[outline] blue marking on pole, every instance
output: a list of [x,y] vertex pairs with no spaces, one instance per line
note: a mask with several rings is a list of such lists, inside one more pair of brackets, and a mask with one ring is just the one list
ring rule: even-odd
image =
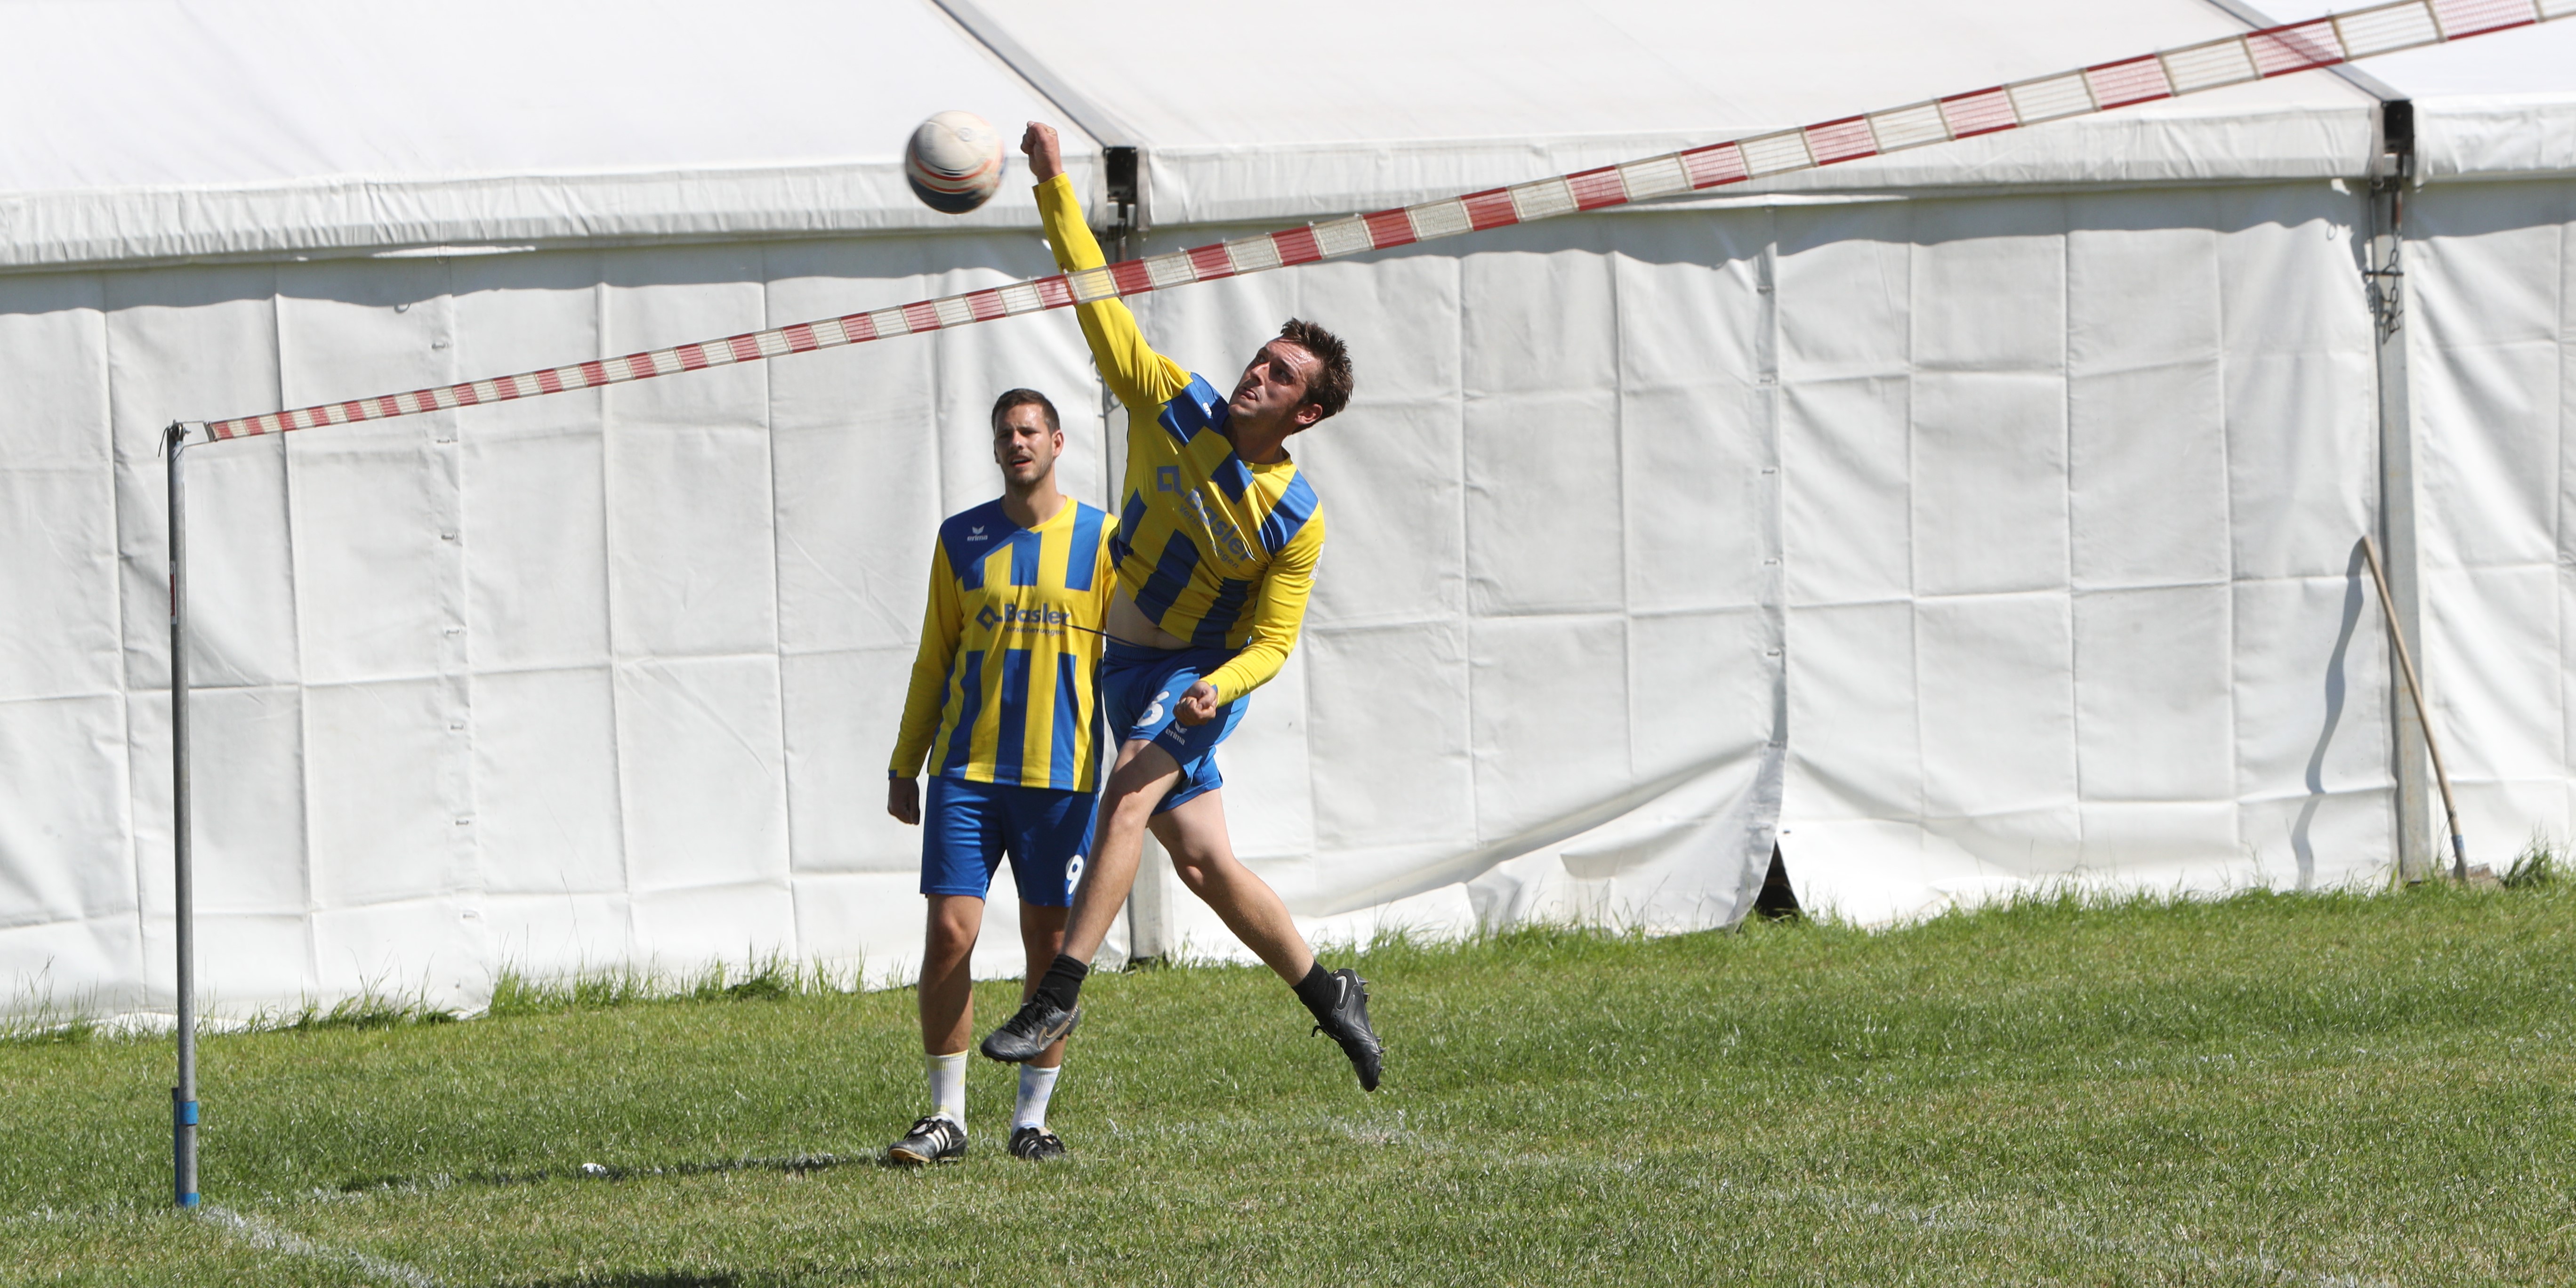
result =
[[192,1100],[180,1102],[178,1120],[182,1125],[193,1126],[198,1125],[200,1118],[199,1102]]
[[178,1205],[184,1208],[192,1208],[200,1205],[200,1196],[193,1191],[179,1196]]

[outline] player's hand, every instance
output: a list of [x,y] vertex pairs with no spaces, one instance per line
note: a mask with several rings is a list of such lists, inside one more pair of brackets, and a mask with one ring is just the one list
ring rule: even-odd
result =
[[1027,157],[1033,181],[1043,183],[1063,172],[1061,146],[1056,130],[1051,126],[1041,122],[1032,121],[1028,123],[1020,148]]
[[892,817],[907,825],[920,825],[920,788],[917,779],[889,779],[887,810]]
[[1176,718],[1181,725],[1194,727],[1205,724],[1216,716],[1219,705],[1217,690],[1205,680],[1199,680],[1186,692],[1176,707]]

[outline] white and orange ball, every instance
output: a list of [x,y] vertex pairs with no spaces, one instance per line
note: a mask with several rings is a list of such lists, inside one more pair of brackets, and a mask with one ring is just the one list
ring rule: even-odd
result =
[[905,150],[905,175],[917,197],[933,209],[950,214],[962,214],[974,210],[988,200],[998,188],[1006,166],[1001,137],[987,120],[971,112],[952,110],[935,114],[917,126]]

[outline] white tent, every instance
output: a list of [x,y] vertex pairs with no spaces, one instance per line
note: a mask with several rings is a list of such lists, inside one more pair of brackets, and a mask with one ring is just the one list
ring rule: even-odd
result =
[[2399,54],[2369,67],[2413,99],[2422,179],[2405,215],[2408,364],[2420,550],[2426,684],[2459,801],[2471,862],[2503,867],[2535,840],[2564,854],[2576,828],[2576,599],[2576,23],[2561,22],[2494,40]]
[[[2398,848],[2387,657],[2353,571],[2353,541],[2381,523],[2378,351],[2360,269],[2382,113],[2370,92],[2310,74],[1783,179],[1724,198],[1588,216],[1143,298],[1147,333],[1182,360],[1221,373],[1290,312],[1344,331],[1362,362],[1359,402],[1299,450],[1334,524],[1307,639],[1224,756],[1238,846],[1322,936],[1571,916],[1678,928],[1740,917],[1777,831],[1809,898],[1876,920],[2031,879],[2320,883],[2384,874]],[[1264,11],[1145,6],[1122,26],[1191,33],[1190,58],[1140,62],[1112,32],[1035,2],[747,3],[708,29],[703,8],[233,4],[15,5],[0,102],[47,127],[0,143],[0,600],[21,607],[0,634],[0,972],[106,1009],[166,1006],[170,966],[160,425],[403,389],[910,301],[1046,271],[1024,189],[961,221],[928,215],[902,191],[893,153],[909,123],[942,106],[1059,120],[1145,156],[1143,250],[1541,175],[2100,61],[2243,29],[2199,0],[2146,0],[2071,20],[2060,5],[1482,8],[1472,24],[1427,6],[1349,5],[1284,29]],[[980,413],[999,388],[1033,384],[1074,413],[1071,486],[1105,501],[1114,436],[1070,320],[1050,315],[586,393],[192,450],[200,961],[218,1008],[395,987],[470,1006],[504,963],[539,972],[777,953],[893,976],[916,950],[915,835],[883,817],[878,794],[936,517],[989,496]],[[1139,893],[1136,947],[1226,952],[1222,929],[1164,882]],[[2476,532],[2477,505],[2445,511],[2428,484],[2424,541],[2437,693],[2465,666],[2442,617],[2442,524]],[[2444,156],[2523,156],[2499,120]],[[1312,74],[1265,84],[1235,51],[1257,46]],[[1019,968],[1005,916],[978,969]]]

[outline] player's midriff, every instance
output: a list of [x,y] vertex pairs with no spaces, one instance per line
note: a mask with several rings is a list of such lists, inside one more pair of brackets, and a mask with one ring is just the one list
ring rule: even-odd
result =
[[1150,619],[1134,601],[1128,588],[1122,583],[1116,588],[1105,622],[1105,633],[1112,639],[1137,646],[1169,651],[1191,647],[1187,640],[1163,628]]

